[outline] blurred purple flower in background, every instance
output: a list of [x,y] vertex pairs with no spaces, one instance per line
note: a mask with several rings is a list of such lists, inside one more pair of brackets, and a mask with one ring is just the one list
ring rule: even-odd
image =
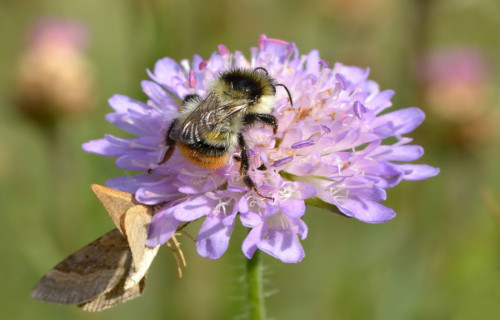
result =
[[497,123],[500,119],[500,115],[498,111],[498,103],[494,97],[494,71],[493,64],[486,53],[475,47],[443,47],[429,52],[418,62],[416,73],[424,91],[425,104],[429,111],[446,125],[447,132],[440,134],[442,140],[445,136],[447,145],[452,145],[461,149],[473,149],[481,148],[481,143],[491,141],[499,132]]
[[28,43],[21,55],[17,67],[16,77],[15,98],[18,105],[25,115],[35,120],[42,122],[46,121],[51,122],[61,116],[80,114],[89,110],[94,106],[94,72],[93,67],[85,54],[88,41],[87,29],[76,20],[52,19],[42,19],[34,23],[29,35]]
[[476,48],[467,47],[465,48],[441,48],[430,52],[420,61],[417,71],[420,80],[426,88],[426,98],[431,108],[432,112],[446,120],[459,123],[468,122],[472,119],[476,119],[485,113],[488,109],[487,99],[491,96],[492,86],[492,65],[483,52]]
[[[419,159],[423,154],[423,148],[411,144],[411,139],[403,136],[416,128],[424,119],[424,113],[417,107],[382,113],[390,106],[394,92],[389,90],[381,91],[377,83],[368,79],[369,70],[337,63],[332,66],[320,59],[318,51],[314,50],[305,55],[300,55],[294,43],[268,38],[262,35],[258,47],[252,48],[249,60],[239,50],[231,54],[223,44],[207,61],[196,54],[191,61],[183,60],[179,63],[169,58],[160,59],[149,74],[153,81],[142,81],[142,87],[149,99],[146,103],[117,94],[108,101],[115,112],[107,115],[106,119],[137,138],[120,138],[109,135],[84,144],[83,148],[88,152],[117,158],[116,165],[121,169],[145,172],[139,175],[112,178],[107,183],[108,187],[134,193],[139,202],[149,205],[163,204],[153,218],[149,231],[148,245],[153,246],[165,243],[174,233],[181,223],[206,217],[197,237],[197,248],[200,255],[214,259],[225,253],[237,216],[243,225],[251,229],[242,246],[244,254],[249,258],[259,249],[285,262],[299,262],[305,255],[299,240],[307,237],[307,228],[301,217],[306,213],[306,200],[337,208],[342,214],[370,223],[382,223],[396,216],[392,209],[380,203],[386,199],[386,189],[396,186],[401,180],[420,180],[435,176],[440,170],[427,165],[406,163]],[[244,132],[249,147],[250,169],[249,173],[261,192],[272,197],[272,201],[259,196],[241,181],[238,162],[231,157],[226,166],[214,171],[198,167],[188,162],[176,151],[165,165],[156,165],[166,150],[164,142],[167,129],[180,110],[177,100],[194,93],[206,97],[208,85],[221,71],[237,67],[265,67],[278,82],[287,85],[295,104],[291,106],[285,90],[278,90],[274,113],[278,120],[278,130],[275,135],[268,127],[257,127]],[[383,144],[384,138],[397,138],[393,144]],[[151,175],[146,172],[149,168],[153,168]]]

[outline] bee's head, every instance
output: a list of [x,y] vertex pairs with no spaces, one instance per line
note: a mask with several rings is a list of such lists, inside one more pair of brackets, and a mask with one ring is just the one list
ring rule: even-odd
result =
[[276,92],[274,84],[274,80],[265,73],[258,70],[244,69],[232,69],[222,73],[215,82],[213,90],[217,91],[218,94],[230,103],[239,104],[247,104],[251,105],[259,101],[264,96],[274,96]]

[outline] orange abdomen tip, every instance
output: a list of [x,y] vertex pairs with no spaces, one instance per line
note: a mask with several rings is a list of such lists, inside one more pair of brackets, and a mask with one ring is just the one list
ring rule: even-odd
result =
[[213,170],[217,169],[226,165],[228,160],[228,155],[226,154],[216,157],[207,155],[184,145],[182,143],[178,143],[178,146],[185,158],[194,164],[201,167]]

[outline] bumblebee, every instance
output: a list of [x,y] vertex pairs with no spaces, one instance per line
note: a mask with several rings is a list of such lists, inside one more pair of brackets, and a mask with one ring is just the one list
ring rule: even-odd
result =
[[226,165],[230,154],[238,145],[241,150],[239,161],[240,165],[239,172],[245,185],[262,197],[272,199],[259,193],[255,184],[248,174],[249,166],[249,161],[247,153],[248,148],[242,133],[249,127],[256,123],[260,123],[271,127],[276,134],[278,126],[276,117],[272,114],[275,102],[276,86],[283,86],[288,94],[291,104],[293,104],[289,89],[283,84],[279,84],[269,75],[267,70],[261,67],[255,69],[235,68],[221,73],[210,83],[207,96],[203,99],[195,94],[188,95],[184,98],[180,115],[174,119],[167,131],[165,138],[165,142],[168,148],[163,159],[158,164],[163,164],[170,158],[177,146],[186,159],[199,166],[209,169],[216,169]]

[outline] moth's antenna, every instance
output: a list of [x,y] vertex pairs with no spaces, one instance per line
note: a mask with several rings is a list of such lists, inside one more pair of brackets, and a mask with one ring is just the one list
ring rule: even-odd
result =
[[293,106],[293,102],[291,94],[289,90],[286,85],[279,83],[280,84],[275,84],[275,86],[282,86],[286,91],[288,95],[290,102],[291,106]]

